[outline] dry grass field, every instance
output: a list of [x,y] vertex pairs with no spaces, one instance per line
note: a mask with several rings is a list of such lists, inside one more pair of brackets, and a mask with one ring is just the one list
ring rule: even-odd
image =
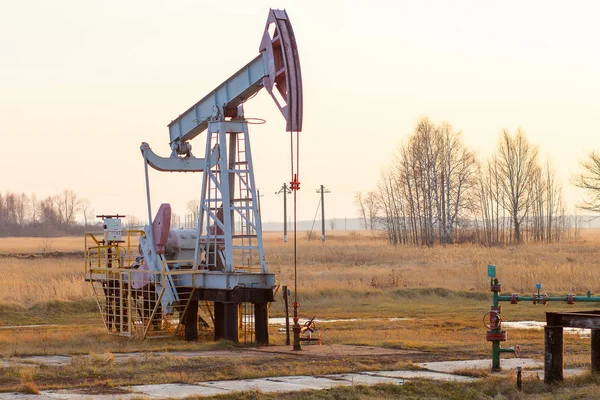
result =
[[[326,343],[358,344],[420,350],[437,359],[490,358],[490,346],[484,339],[485,331],[481,319],[491,304],[486,265],[495,264],[505,292],[532,293],[538,281],[549,294],[573,292],[600,291],[600,231],[588,230],[579,240],[563,243],[497,247],[466,245],[426,248],[407,246],[390,247],[381,236],[367,232],[332,232],[325,243],[315,240],[308,242],[304,233],[298,236],[298,296],[303,317],[359,319],[319,325]],[[134,341],[106,335],[88,284],[83,279],[84,269],[82,257],[83,239],[70,237],[53,239],[33,238],[0,238],[0,326],[36,324],[55,325],[42,328],[0,329],[0,358],[20,355],[69,354],[75,355],[106,354],[128,351],[163,351],[212,349],[232,346],[225,343],[189,343],[178,338],[142,341]],[[323,373],[359,370],[410,367],[412,360],[382,359],[349,359],[290,366],[287,359],[272,359],[268,370],[255,367],[263,361],[255,360],[248,363],[213,361],[222,367],[208,372],[194,361],[174,358],[162,361],[141,361],[135,365],[136,374],[124,374],[121,366],[95,359],[79,362],[68,370],[51,368],[35,371],[34,379],[39,387],[56,387],[57,374],[71,374],[72,378],[59,382],[88,386],[105,385],[108,378],[112,385],[145,382],[184,382],[205,379],[244,378],[283,373]],[[293,243],[283,243],[280,234],[266,233],[265,240],[268,268],[277,274],[279,283],[293,288]],[[510,330],[508,345],[520,343],[526,357],[542,359],[543,335],[538,331]],[[521,305],[504,307],[503,320],[545,319],[543,311],[569,309],[564,303],[541,306]],[[589,340],[566,334],[566,365],[589,368]],[[9,368],[0,371],[0,391],[22,388],[24,371]],[[271,332],[272,344],[283,344],[285,339],[274,326]],[[355,398],[388,397],[385,387],[382,392],[356,394]],[[282,304],[279,300],[271,306],[271,316],[283,316]],[[40,253],[72,253],[67,255],[44,258]],[[530,398],[543,398],[544,389],[537,390]],[[590,378],[579,385],[587,388],[595,378]],[[465,394],[455,387],[450,385],[447,390]],[[434,392],[441,389],[439,385],[431,387]],[[458,395],[453,398],[479,398]],[[577,309],[595,307],[576,305]],[[174,367],[179,372],[176,376],[171,373]]]
[[[304,233],[300,233],[298,239],[298,295],[310,294],[329,295],[350,290],[375,292],[403,288],[444,288],[462,291],[488,291],[489,282],[486,278],[487,264],[495,264],[505,292],[528,293],[534,291],[536,283],[542,283],[545,291],[551,293],[582,292],[600,290],[600,267],[598,263],[600,252],[600,230],[590,230],[583,233],[581,240],[560,243],[497,247],[485,247],[467,244],[442,247],[389,246],[381,236],[367,232],[336,232],[329,234],[325,243],[318,240],[307,241]],[[78,257],[21,259],[13,257],[0,258],[0,302],[17,303],[30,306],[38,302],[53,300],[78,300],[90,298],[91,293],[83,278],[83,261]],[[0,254],[21,254],[51,252],[72,252],[83,251],[83,238],[66,237],[62,238],[0,238]],[[277,274],[279,283],[291,286],[293,282],[293,245],[291,241],[283,243],[279,234],[267,233],[265,239],[268,268]]]
[[83,251],[83,237],[70,237],[50,238],[28,237],[11,237],[7,238],[0,238],[0,254],[34,253],[41,253],[57,251],[62,252]]

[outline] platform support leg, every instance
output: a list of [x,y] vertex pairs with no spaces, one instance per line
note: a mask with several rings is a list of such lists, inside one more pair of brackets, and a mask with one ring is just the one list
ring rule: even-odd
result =
[[238,303],[224,303],[224,313],[225,321],[224,326],[225,330],[224,335],[224,339],[229,340],[238,344],[239,338],[238,313]]
[[256,343],[259,345],[264,345],[269,343],[268,318],[268,303],[254,303],[255,321],[255,329]]
[[214,302],[214,338],[217,342],[217,340],[225,339],[225,322],[224,303],[220,302]]
[[563,327],[546,326],[544,329],[545,342],[544,365],[544,383],[551,383],[558,382],[563,380],[564,355],[563,340]]
[[191,299],[188,304],[184,319],[185,333],[185,340],[190,341],[198,340],[198,300]]
[[600,329],[591,329],[591,369],[594,374],[600,372]]

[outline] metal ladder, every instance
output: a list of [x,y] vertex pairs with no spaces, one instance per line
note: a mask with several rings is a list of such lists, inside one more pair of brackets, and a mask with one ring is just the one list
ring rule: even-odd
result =
[[246,158],[247,149],[246,146],[247,141],[245,136],[248,133],[244,132],[235,134],[236,140],[236,159],[233,163],[238,189],[238,197],[235,202],[235,210],[240,222],[240,232],[233,237],[240,239],[241,244],[240,247],[240,266],[244,268],[250,269],[254,266],[256,247],[253,242],[255,242],[256,234],[254,224],[254,215],[252,208],[254,201],[250,185],[248,160]]
[[[203,229],[206,236],[205,252],[206,252],[204,261],[202,264],[203,268],[213,270],[217,269],[218,261],[218,257],[222,257],[219,251],[219,241],[217,237],[218,230],[216,221],[219,208],[219,202],[223,201],[219,194],[220,176],[219,165],[217,164],[214,171],[210,175],[207,184],[205,195],[204,202],[201,206],[206,213],[207,217]],[[218,132],[210,132],[209,145],[210,149],[214,149],[215,147],[220,145]],[[215,215],[211,218],[208,217],[209,214]]]
[[[265,264],[259,213],[256,201],[256,193],[247,123],[246,121],[212,121],[209,125],[206,150],[206,154],[219,154],[219,159],[214,163],[207,162],[203,177],[199,224],[201,232],[198,238],[198,245],[202,236],[208,253],[204,263],[198,258],[200,268],[207,268],[221,270],[219,262],[222,262],[224,272],[230,273],[240,269],[267,272]],[[215,229],[218,221],[221,229]],[[218,145],[218,151],[212,151]]]

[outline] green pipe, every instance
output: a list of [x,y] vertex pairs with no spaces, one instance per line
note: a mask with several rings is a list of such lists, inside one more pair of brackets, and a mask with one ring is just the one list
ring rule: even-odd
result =
[[[536,285],[537,293],[528,296],[520,295],[512,296],[514,295],[499,295],[500,288],[498,279],[495,276],[491,278],[490,283],[493,295],[492,300],[493,301],[492,312],[499,307],[499,302],[526,301],[530,301],[538,303],[555,302],[564,302],[571,304],[578,302],[600,302],[600,296],[592,296],[591,291],[588,291],[587,296],[576,296],[572,294],[561,296],[550,296],[540,293],[541,284]],[[515,354],[515,347],[501,348],[501,341],[494,340],[492,343],[492,371],[500,371],[500,357],[501,353],[511,353]],[[498,328],[488,331],[488,334],[492,332],[497,333],[501,332],[500,325]]]
[[[505,296],[501,296],[500,297],[499,292],[494,291],[493,294],[493,305],[494,307],[498,307],[499,305],[499,301],[501,297],[507,297]],[[491,286],[498,284],[498,279],[496,278],[492,278],[491,281]],[[510,301],[510,296],[508,296],[509,298]]]
[[[573,296],[573,302],[600,302],[600,296]],[[493,301],[495,306],[497,306],[497,302],[506,301],[512,301],[511,296],[503,295],[499,295],[495,291]],[[545,301],[561,301],[568,302],[568,296],[547,296]],[[533,296],[527,296],[517,295],[516,298],[517,301],[531,301],[535,300]],[[538,296],[537,301],[542,301]]]
[[[501,371],[500,362],[500,355],[502,351],[501,346],[501,342],[496,340],[492,341],[492,371]],[[500,297],[498,291],[493,291],[493,307],[499,307],[499,303]],[[490,281],[490,286],[498,285],[498,278],[492,277]],[[499,333],[501,330],[498,328],[488,332],[495,332]]]
[[502,353],[513,353],[513,354],[515,353],[515,349],[512,347],[508,348],[499,348],[499,352]]
[[500,365],[500,352],[501,350],[499,341],[492,341],[492,371],[499,371],[501,370]]
[[[536,285],[537,292],[530,296],[516,295],[500,295],[501,286],[498,279],[495,275],[495,268],[490,274],[490,266],[488,266],[488,276],[491,277],[490,282],[491,290],[493,295],[492,299],[493,303],[491,313],[495,312],[500,315],[499,302],[526,301],[530,301],[544,304],[553,301],[565,302],[571,304],[578,302],[600,302],[600,296],[592,296],[592,292],[588,291],[586,296],[576,296],[572,294],[561,296],[550,296],[540,293],[541,284]],[[501,342],[498,340],[492,340],[492,371],[500,371],[500,357],[501,353],[511,353],[516,354],[514,347],[505,348],[501,348]],[[502,332],[499,324],[497,328],[489,330],[488,333],[498,334]]]

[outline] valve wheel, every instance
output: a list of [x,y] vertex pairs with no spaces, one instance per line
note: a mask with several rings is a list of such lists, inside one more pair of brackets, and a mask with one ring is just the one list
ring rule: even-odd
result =
[[[487,312],[483,317],[483,323],[485,327],[489,330],[493,329],[492,328],[491,323],[489,323],[489,316],[491,313],[492,312]],[[498,319],[498,326],[495,328],[499,328],[502,320],[498,313],[495,313]]]
[[514,354],[516,358],[520,358],[519,357],[521,353],[521,350],[520,345],[515,345],[514,348]]

